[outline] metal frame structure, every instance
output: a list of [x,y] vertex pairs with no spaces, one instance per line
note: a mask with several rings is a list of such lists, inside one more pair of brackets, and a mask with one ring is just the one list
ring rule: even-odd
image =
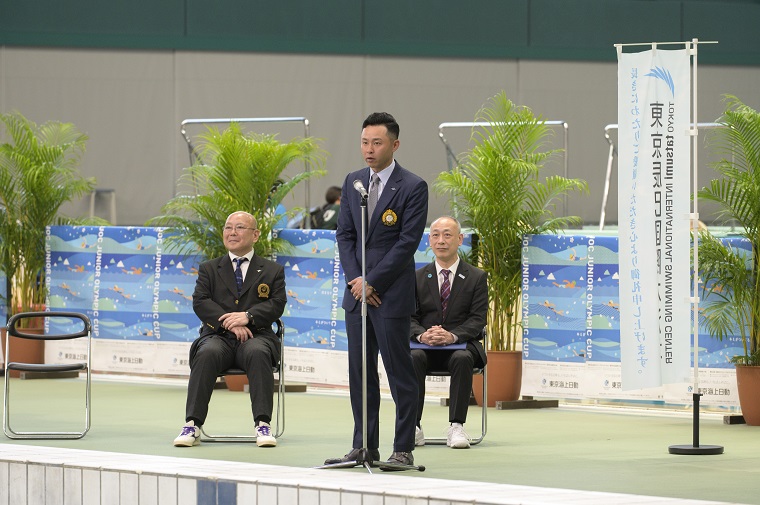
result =
[[[603,231],[605,225],[606,215],[606,208],[608,200],[610,183],[611,179],[613,162],[617,154],[616,146],[610,135],[610,132],[618,129],[618,124],[607,124],[604,129],[604,136],[609,145],[609,152],[608,156],[604,188],[600,214],[599,231]],[[697,129],[709,129],[724,128],[725,126],[719,123],[697,123]]]
[[[280,341],[280,347],[281,351],[279,363],[273,369],[274,373],[278,374],[277,402],[275,416],[276,417],[274,434],[275,438],[279,438],[284,432],[285,428],[285,405],[284,352],[285,348],[284,339],[284,324],[280,318],[274,323],[278,326],[276,333]],[[202,437],[201,442],[256,442],[257,437],[253,435],[217,434],[209,434],[205,432],[202,425],[200,429]],[[247,375],[244,370],[237,368],[231,368],[219,374],[220,377],[227,375]]]
[[[487,407],[488,403],[487,398],[487,364],[481,368],[477,368],[473,369],[473,375],[482,375],[483,379],[483,391],[481,421],[481,434],[479,438],[470,438],[470,445],[478,445],[485,437],[487,430]],[[425,437],[425,445],[447,445],[447,437]],[[427,375],[434,376],[450,376],[451,374],[447,371],[433,371],[427,373]]]
[[[482,403],[481,426],[481,437],[474,439],[470,439],[470,445],[478,445],[485,437],[487,430],[487,407],[488,403],[487,384],[487,363],[482,367],[473,369],[473,376],[478,375],[482,375],[483,381],[483,394]],[[425,437],[425,443],[432,445],[443,445],[447,444],[447,438],[441,437]],[[429,371],[426,375],[433,376],[451,376],[450,372],[446,371]],[[482,339],[484,347],[487,353],[488,347],[488,341],[486,333],[486,327],[482,331]]]
[[[309,137],[309,133],[310,121],[305,117],[267,117],[263,118],[206,118],[186,119],[181,122],[180,127],[180,132],[188,145],[189,155],[191,164],[201,160],[187,132],[186,126],[191,125],[220,124],[233,123],[302,123],[304,127],[304,138]],[[307,213],[311,207],[310,202],[310,182],[308,178],[304,181],[305,185],[305,203],[304,207]],[[307,159],[304,163],[304,172],[310,172],[310,164]]]
[[[12,439],[81,439],[89,431],[91,422],[91,356],[92,340],[90,319],[84,314],[72,312],[27,312],[14,315],[8,320],[6,337],[5,376],[5,383],[3,404],[4,410],[3,429],[6,436]],[[35,373],[56,374],[86,371],[85,400],[85,412],[84,429],[80,431],[14,431],[10,424],[10,384],[12,380],[9,373],[10,370]],[[54,364],[49,364],[10,362],[11,337],[45,341],[66,340],[80,338],[87,338],[87,356],[85,362]],[[17,327],[17,323],[23,319],[42,318],[51,318],[54,317],[80,319],[83,324],[83,329],[77,333],[61,334],[34,334],[24,332]]]
[[[444,146],[446,151],[448,167],[449,171],[461,163],[458,158],[451,148],[449,143],[443,134],[443,130],[447,128],[461,128],[486,127],[491,124],[487,122],[444,122],[439,125],[438,130],[438,135]],[[569,126],[567,122],[560,120],[543,121],[547,126],[563,128],[563,177],[568,178],[568,148]],[[567,216],[567,197],[563,197],[563,213]]]

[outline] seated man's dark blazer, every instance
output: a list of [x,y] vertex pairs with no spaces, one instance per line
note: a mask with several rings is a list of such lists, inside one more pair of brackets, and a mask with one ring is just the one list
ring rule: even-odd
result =
[[282,316],[287,300],[284,271],[283,266],[254,254],[248,269],[241,293],[238,297],[233,267],[229,255],[225,255],[200,264],[198,279],[193,297],[193,307],[202,324],[199,338],[194,341],[190,351],[191,358],[199,342],[208,335],[228,333],[233,340],[235,335],[222,329],[219,317],[225,313],[247,311],[253,315],[253,324],[249,325],[253,334],[264,336],[277,340],[276,335],[272,329],[272,324]]
[[457,271],[453,273],[454,279],[449,297],[447,315],[443,319],[436,268],[434,262],[416,270],[416,287],[417,309],[411,320],[411,339],[416,341],[418,336],[434,325],[440,325],[446,330],[456,335],[459,342],[465,342],[474,355],[479,357],[474,366],[481,367],[486,364],[486,353],[479,339],[482,338],[482,330],[486,324],[488,304],[487,274],[482,270],[460,260]]
[[[186,406],[186,420],[195,419],[197,425],[202,425],[205,419],[217,374],[222,372],[233,364],[218,364],[224,368],[220,371],[211,366],[194,366],[203,346],[217,335],[234,345],[236,366],[240,366],[238,358],[243,359],[245,354],[259,365],[264,365],[267,358],[272,366],[280,361],[280,342],[271,325],[282,315],[287,299],[283,266],[253,254],[239,295],[233,268],[229,253],[200,264],[193,300],[194,311],[201,321],[200,335],[193,343],[190,350],[190,363],[191,367]],[[255,419],[269,421],[272,412],[274,375],[271,366],[264,370],[254,370],[255,365],[251,365],[251,370],[246,369],[250,386],[251,407]],[[253,323],[249,322],[248,326],[255,338],[237,346],[235,334],[224,329],[219,319],[223,314],[247,311],[253,315]],[[244,347],[250,350],[254,347],[260,351],[255,353],[238,352]]]

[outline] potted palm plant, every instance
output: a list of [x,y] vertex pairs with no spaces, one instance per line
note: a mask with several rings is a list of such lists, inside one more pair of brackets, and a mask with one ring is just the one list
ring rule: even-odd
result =
[[[50,121],[38,126],[18,112],[0,115],[9,141],[0,145],[0,268],[7,277],[7,294],[5,302],[9,316],[17,313],[44,309],[47,291],[44,274],[46,225],[70,224],[75,221],[62,215],[58,212],[63,204],[87,194],[93,190],[96,181],[81,176],[77,169],[88,138],[72,124]],[[12,359],[29,362],[43,362],[42,341],[20,340],[12,345],[12,351],[21,350],[32,344],[31,356],[16,356]]]
[[[208,260],[226,254],[221,232],[230,213],[241,210],[247,211],[256,217],[261,234],[254,247],[255,254],[266,257],[286,251],[290,243],[270,233],[283,216],[278,210],[283,199],[301,181],[327,173],[322,168],[325,155],[314,138],[295,139],[283,144],[273,136],[242,132],[238,124],[232,123],[224,132],[212,127],[201,137],[199,161],[184,171],[179,182],[183,191],[164,205],[163,214],[148,221],[148,225],[167,226],[166,244],[183,254],[197,254]],[[242,391],[248,379],[243,375],[225,376],[225,382],[230,390]],[[287,179],[282,174],[293,162],[307,162],[311,169]],[[286,212],[291,217],[302,209],[294,208]]]
[[[521,355],[518,349],[518,341],[522,333],[520,310],[522,271],[521,256],[523,237],[530,234],[553,233],[572,225],[580,225],[580,217],[554,217],[555,204],[570,191],[587,191],[585,181],[557,176],[542,177],[542,168],[547,159],[558,151],[545,150],[546,139],[551,132],[548,126],[527,107],[518,107],[502,92],[493,97],[477,114],[475,122],[487,124],[472,131],[474,146],[464,157],[462,163],[450,171],[441,173],[434,185],[438,191],[449,196],[453,214],[477,234],[477,243],[472,252],[472,261],[488,273],[490,310],[488,316],[487,331],[489,370],[489,407],[497,400],[511,401],[519,399],[521,376]],[[498,374],[512,369],[510,378],[499,378]],[[502,385],[506,386],[504,392],[497,392]],[[511,364],[500,364],[501,359]]]
[[[277,210],[285,196],[304,180],[326,174],[323,166],[326,153],[319,148],[317,140],[312,138],[294,139],[287,143],[281,143],[274,136],[242,132],[238,123],[232,123],[225,131],[210,127],[201,137],[199,161],[184,171],[179,181],[180,193],[167,202],[162,209],[163,214],[148,220],[148,226],[167,226],[167,244],[186,254],[198,254],[208,259],[226,254],[221,231],[229,214],[243,209],[256,217],[261,236],[255,246],[255,253],[264,257],[284,251],[289,243],[272,235],[273,227],[284,217]],[[282,173],[294,162],[307,162],[311,168],[286,180]],[[287,216],[292,217],[302,209],[293,208],[287,211]]]
[[745,254],[742,248],[723,243],[706,230],[699,233],[699,267],[705,301],[702,305],[703,323],[710,335],[721,340],[739,334],[742,352],[730,359],[736,366],[737,387],[743,416],[748,424],[760,425],[760,168],[760,114],[733,96],[726,96],[727,109],[720,121],[723,127],[715,130],[710,140],[711,146],[721,157],[714,167],[720,176],[698,192],[699,199],[715,202],[718,206],[718,219],[735,221],[739,225],[741,237],[749,243],[751,255]]

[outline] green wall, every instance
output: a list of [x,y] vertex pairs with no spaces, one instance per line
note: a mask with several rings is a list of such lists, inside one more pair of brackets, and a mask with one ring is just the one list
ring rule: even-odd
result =
[[735,65],[760,65],[760,3],[756,0],[437,0],[268,0],[129,0],[0,0],[0,45],[11,46],[202,50],[382,55],[428,57],[504,58],[614,61],[613,43],[685,41],[696,37],[702,40],[718,40],[719,44],[700,48],[700,63]]

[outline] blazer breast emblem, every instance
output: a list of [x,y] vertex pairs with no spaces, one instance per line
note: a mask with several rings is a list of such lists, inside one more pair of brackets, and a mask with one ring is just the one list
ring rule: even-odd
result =
[[266,284],[259,284],[258,289],[258,296],[261,298],[268,298],[269,296],[270,291],[270,287]]
[[397,222],[397,216],[395,212],[391,209],[387,209],[382,216],[382,223],[386,226],[394,226]]

